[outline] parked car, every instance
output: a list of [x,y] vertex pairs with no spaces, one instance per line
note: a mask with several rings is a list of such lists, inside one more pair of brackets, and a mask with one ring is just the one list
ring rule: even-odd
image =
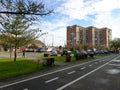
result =
[[76,51],[78,52],[77,59],[80,60],[78,59],[83,59],[87,58],[88,55],[86,51],[84,50],[80,50]]
[[49,55],[53,56],[57,56],[57,52],[56,48],[53,47],[51,51],[51,54]]
[[94,55],[94,52],[91,50],[87,50],[87,54],[91,57],[95,56]]
[[61,56],[63,56],[67,54],[68,50],[66,49],[64,49],[61,54]]
[[104,54],[109,54],[111,53],[107,50],[103,50]]
[[111,53],[115,53],[115,50],[108,50],[110,54]]

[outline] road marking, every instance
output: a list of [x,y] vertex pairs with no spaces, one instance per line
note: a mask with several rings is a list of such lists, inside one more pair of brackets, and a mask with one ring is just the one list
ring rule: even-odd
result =
[[67,87],[82,79],[91,74],[105,66],[111,62],[112,62],[112,60],[114,60],[119,57],[120,57],[119,55],[118,57],[114,58],[113,59],[106,63],[95,69],[90,72],[89,72],[86,74],[78,78],[67,84],[55,90],[62,90]]
[[39,78],[45,76],[56,73],[62,71],[70,69],[76,67],[87,64],[88,63],[90,63],[98,60],[92,60],[94,61],[90,61],[83,63],[82,63],[68,67],[61,69],[51,72],[47,73],[37,76],[26,79],[19,81],[18,81],[4,85],[0,86],[0,89],[10,86],[18,84],[24,82],[28,81]]
[[87,67],[84,67],[79,70],[82,70],[86,68]]
[[[87,64],[88,63],[89,63],[100,60],[101,59],[95,59],[97,60],[90,61],[83,63],[82,63],[68,67],[61,69],[51,72],[40,75],[33,77],[29,78],[19,81],[18,81],[11,83],[3,85],[0,86],[0,89],[10,86],[14,85],[28,81],[39,78],[45,76],[56,73],[62,71],[70,69],[74,67],[76,67]],[[103,59],[107,58],[106,56],[105,58],[101,58]],[[117,58],[120,57],[119,55],[118,57],[115,58]]]
[[120,64],[109,64],[107,65],[114,66],[120,67]]
[[120,60],[112,60],[112,62],[120,63]]
[[24,89],[22,90],[29,90],[26,88]]
[[98,62],[93,63],[96,64],[98,64]]
[[62,90],[67,87],[82,79],[91,74],[103,67],[109,63],[110,61],[106,63],[99,67],[95,69],[90,72],[89,72],[82,76],[76,79],[65,85],[55,90]]
[[68,73],[66,73],[70,75],[71,74],[75,73],[77,71],[72,71]]
[[49,83],[58,79],[60,78],[58,77],[45,81],[45,83]]
[[92,65],[93,64],[88,65],[91,67]]

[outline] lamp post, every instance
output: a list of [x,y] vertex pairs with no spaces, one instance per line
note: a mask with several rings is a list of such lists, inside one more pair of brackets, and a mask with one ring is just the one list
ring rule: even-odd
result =
[[[46,51],[46,43],[45,38],[43,38],[44,48]],[[41,36],[48,34],[48,32],[44,32],[43,34],[41,29],[41,35],[39,36],[43,37]]]
[[[12,44],[10,42],[10,59],[12,56]],[[10,33],[10,38],[11,40],[12,36]]]
[[52,36],[52,48],[54,45],[54,33]]

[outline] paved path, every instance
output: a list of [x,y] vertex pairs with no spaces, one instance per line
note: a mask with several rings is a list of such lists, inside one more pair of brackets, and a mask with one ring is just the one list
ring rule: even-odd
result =
[[[26,52],[25,54],[25,58],[29,58],[27,57],[32,58],[39,56],[44,54],[43,53],[31,52]],[[0,52],[0,58],[4,58],[8,57],[9,58],[10,57],[10,53],[8,52]],[[22,53],[20,51],[18,54],[17,52],[17,57],[22,57]],[[14,57],[14,53],[12,53],[11,56]]]

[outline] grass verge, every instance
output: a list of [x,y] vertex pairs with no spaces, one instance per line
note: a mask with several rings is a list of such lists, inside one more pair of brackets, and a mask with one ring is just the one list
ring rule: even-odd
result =
[[[35,62],[22,58],[18,58],[16,62],[13,62],[13,57],[12,59],[8,58],[3,58],[5,59],[0,58],[0,80],[3,79],[4,79],[17,76],[22,75],[23,75],[37,71],[42,70],[48,68],[48,66],[44,65],[41,63]],[[46,57],[40,56],[39,58],[45,59],[46,58],[55,58],[55,61],[61,62],[65,62],[66,58],[66,56],[52,56]],[[93,58],[89,57],[85,59],[81,59],[77,61],[78,62],[88,61],[91,60],[95,59],[95,57]],[[75,57],[72,57],[71,60],[71,62],[77,62],[76,61]],[[99,56],[101,56],[100,54]]]
[[[54,61],[61,62],[65,62],[66,60],[66,56],[47,56],[49,57],[39,56],[41,57],[37,57],[44,60],[47,58],[54,58],[56,60]],[[73,57],[72,55],[71,60],[70,62],[83,61],[88,60],[95,59],[95,57],[89,57],[85,59],[76,60],[74,56]]]
[[8,58],[6,59],[0,59],[0,79],[3,79],[13,77],[15,76],[27,74],[33,72],[47,68],[47,66],[41,64],[36,62],[30,61],[26,59],[22,59],[22,58],[17,60],[16,62],[13,62],[13,59]]

